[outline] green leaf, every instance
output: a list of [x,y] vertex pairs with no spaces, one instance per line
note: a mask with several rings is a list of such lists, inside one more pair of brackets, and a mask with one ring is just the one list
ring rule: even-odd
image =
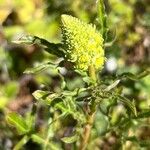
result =
[[38,90],[36,91],[32,94],[35,98],[36,99],[38,100],[48,96],[50,93],[51,92],[47,91]]
[[142,72],[138,75],[138,79],[144,78],[145,77],[149,75],[150,75],[150,69],[148,69]]
[[97,0],[97,7],[98,17],[98,21],[100,25],[100,32],[103,36],[103,37],[106,41],[108,29],[107,24],[107,17],[105,9],[104,1],[102,0]]
[[74,135],[69,137],[65,137],[61,138],[62,141],[69,144],[72,143],[76,142],[79,138],[80,137],[76,134]]
[[105,89],[105,91],[109,91],[115,88],[120,82],[120,80],[117,80],[114,82]]
[[128,73],[130,72],[123,73],[120,75],[118,75],[118,78],[123,79],[128,79],[136,81],[141,79],[142,78],[146,77],[146,76],[150,75],[150,69],[148,69],[140,73],[135,75],[136,74]]
[[28,125],[26,123],[24,118],[18,114],[15,113],[11,113],[6,116],[6,120],[7,120],[9,124],[14,125],[12,126],[16,127],[17,131],[18,129],[19,134],[24,134],[28,132],[29,130]]
[[15,145],[16,146],[12,149],[14,150],[18,150],[22,149],[23,145],[24,145],[28,142],[30,138],[26,135]]
[[125,78],[132,80],[137,80],[137,76],[131,73],[127,72],[123,73],[117,77],[121,78],[119,79],[127,79]]
[[70,114],[75,120],[77,120],[82,123],[86,120],[82,112],[79,112],[78,108],[77,110],[77,105],[74,97],[75,97],[80,93],[86,90],[84,89],[86,88],[82,88],[80,89],[76,89],[73,91],[68,91],[66,90],[61,93],[51,93],[47,91],[44,91],[38,90],[33,93],[33,96],[38,100],[45,103],[45,104],[53,106],[55,109],[60,110],[64,115],[65,113],[65,116]]
[[82,111],[77,109],[76,101],[71,97],[66,96],[68,97],[64,98],[63,97],[63,101],[58,103],[56,103],[56,105],[54,107],[59,110],[64,114],[67,116],[67,115],[71,115],[74,119],[78,121],[78,123],[83,124],[86,122],[86,119]]
[[67,108],[67,106],[64,106],[66,105],[62,102],[58,103],[55,105],[55,108],[61,110],[63,114],[64,113],[69,114],[71,113],[70,109]]
[[35,42],[36,38],[34,36],[26,35],[25,35],[21,37],[17,40],[11,42],[14,42],[12,43],[21,44],[35,44]]
[[26,69],[24,72],[24,73],[29,74],[36,74],[41,72],[47,69],[48,68],[54,68],[54,70],[57,66],[57,65],[50,62],[45,62],[47,63],[43,63],[33,68]]
[[91,85],[95,82],[90,78],[92,77],[85,76],[87,77],[83,77],[83,81],[89,85]]
[[40,38],[36,36],[33,36],[27,35],[22,37],[17,41],[13,41],[14,43],[19,44],[36,44],[43,47],[44,49],[45,50],[49,53],[53,54],[59,57],[64,57],[64,53],[62,48],[62,44],[60,43],[57,44],[49,42],[47,40]]
[[78,89],[76,87],[76,89],[72,91],[64,90],[62,93],[62,95],[67,96],[76,96],[80,91],[81,93],[83,89],[83,91],[86,89],[82,88]]
[[43,102],[48,105],[52,105],[51,104],[55,99],[60,98],[61,98],[61,92],[60,94],[56,93],[51,93],[48,91],[36,90],[38,91],[36,91],[32,94],[35,98],[36,99],[39,101]]
[[120,101],[126,105],[133,113],[136,117],[137,115],[137,113],[135,105],[135,101],[132,102],[127,98],[123,96],[120,96],[119,94],[119,101]]
[[82,70],[76,69],[75,68],[75,72],[84,77],[87,77],[88,76],[87,73]]

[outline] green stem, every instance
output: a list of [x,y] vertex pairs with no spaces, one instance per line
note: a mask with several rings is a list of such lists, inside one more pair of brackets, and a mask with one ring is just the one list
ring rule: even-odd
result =
[[[86,149],[90,138],[91,132],[92,127],[95,119],[96,110],[96,106],[94,102],[92,108],[95,107],[94,109],[91,109],[91,113],[89,114],[87,118],[87,122],[84,128],[82,139],[80,145],[79,150],[84,150]],[[96,75],[95,68],[93,66],[89,66],[89,75],[92,79],[94,82],[94,86],[96,83]]]
[[94,66],[89,66],[88,71],[89,71],[89,75],[94,82],[95,84],[96,82],[96,72]]

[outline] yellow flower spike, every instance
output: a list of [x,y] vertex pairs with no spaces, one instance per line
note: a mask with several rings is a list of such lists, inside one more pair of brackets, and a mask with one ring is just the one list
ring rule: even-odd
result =
[[87,71],[89,66],[93,65],[94,66],[96,70],[100,70],[103,67],[105,59],[104,55],[103,42],[104,41],[102,37],[99,32],[97,32],[96,28],[94,25],[85,23],[77,18],[73,17],[69,15],[63,15],[61,16],[62,26],[62,41],[64,45],[64,47],[66,51],[66,58],[70,61],[75,63],[75,67],[78,69],[85,71]]

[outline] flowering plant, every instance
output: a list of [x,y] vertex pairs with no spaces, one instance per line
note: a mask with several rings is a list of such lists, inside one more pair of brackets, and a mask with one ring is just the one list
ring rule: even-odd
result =
[[[129,73],[125,73],[115,76],[115,78],[103,78],[103,81],[98,77],[102,70],[106,59],[104,55],[108,29],[107,22],[107,18],[103,1],[99,0],[97,4],[98,8],[98,18],[100,30],[96,29],[95,25],[85,23],[77,18],[65,14],[61,15],[62,41],[57,44],[49,42],[47,40],[34,36],[24,36],[16,43],[35,44],[40,45],[43,49],[59,58],[63,58],[63,62],[71,63],[73,67],[68,71],[76,71],[83,80],[84,84],[71,90],[66,86],[65,76],[61,73],[62,65],[63,63],[59,61],[58,63],[48,62],[42,64],[34,68],[28,69],[24,73],[38,73],[49,68],[55,71],[61,80],[61,89],[58,91],[52,91],[39,89],[32,94],[36,100],[47,106],[50,112],[50,118],[47,122],[47,128],[45,132],[46,136],[40,137],[35,127],[35,120],[36,106],[33,107],[33,111],[25,120],[20,116],[16,114],[9,114],[7,117],[8,122],[16,126],[16,127],[23,136],[23,139],[16,145],[16,149],[18,149],[30,139],[40,144],[43,144],[44,149],[65,149],[70,144],[71,148],[82,150],[91,149],[95,145],[95,149],[101,145],[96,143],[102,143],[102,138],[107,134],[115,133],[115,135],[119,140],[116,144],[123,148],[127,141],[130,140],[139,141],[134,137],[130,138],[128,134],[128,125],[132,120],[144,117],[150,112],[146,112],[138,114],[136,108],[135,101],[129,99],[123,95],[123,83],[120,81],[129,80],[136,81],[150,73],[149,69],[137,75]],[[103,130],[100,134],[101,127]],[[63,67],[68,68],[64,65]],[[102,121],[99,120],[100,117]]]

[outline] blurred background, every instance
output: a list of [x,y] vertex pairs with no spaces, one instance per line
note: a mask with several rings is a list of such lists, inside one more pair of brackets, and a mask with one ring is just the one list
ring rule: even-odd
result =
[[[55,61],[58,59],[54,56],[49,54],[36,45],[24,46],[26,45],[18,45],[11,42],[27,34],[38,36],[52,42],[57,43],[61,41],[60,20],[61,14],[69,14],[77,17],[86,22],[98,24],[96,19],[97,15],[96,4],[96,0],[18,0],[0,0],[0,149],[4,150],[11,149],[19,140],[18,134],[9,127],[5,120],[5,115],[10,111],[14,111],[19,113],[22,115],[28,112],[34,101],[32,94],[36,89],[44,89],[54,91],[59,91],[59,81],[60,79],[54,71],[50,70],[46,70],[36,75],[28,75],[23,73],[26,68],[34,67],[41,62],[45,62],[49,60]],[[108,74],[113,75],[125,72],[137,73],[143,71],[150,66],[150,0],[105,0],[106,9],[108,16],[109,35],[107,40],[108,43],[115,39],[115,41],[111,47],[106,48],[106,54],[107,60],[101,76]],[[126,83],[126,87],[123,94],[136,99],[137,110],[149,109],[150,103],[150,75],[139,81]],[[66,77],[68,89],[73,89],[79,86],[83,86],[82,80],[74,74],[70,72],[65,68],[61,71]],[[37,123],[38,129],[43,127],[47,116],[45,115],[47,110],[46,111],[42,106],[39,111],[40,112]],[[141,129],[146,132],[139,133],[142,138],[150,138],[150,126],[145,126]],[[112,143],[108,140],[103,143],[106,147]],[[150,120],[145,120],[145,122],[150,123]]]

